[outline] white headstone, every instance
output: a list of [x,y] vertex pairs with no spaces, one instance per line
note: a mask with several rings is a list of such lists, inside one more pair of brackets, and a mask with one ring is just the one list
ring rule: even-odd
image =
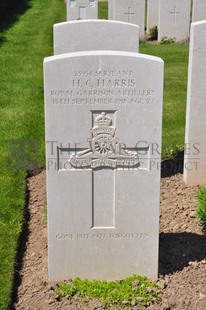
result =
[[115,4],[115,0],[108,0],[108,17],[109,21],[110,19],[114,19]]
[[135,52],[139,52],[139,26],[127,23],[115,21],[101,20],[86,20],[82,21],[75,21],[62,23],[54,25],[54,55],[72,52],[98,50],[114,50]]
[[184,167],[184,181],[189,185],[206,184],[206,140],[205,136],[206,130],[206,104],[205,100],[206,96],[206,27],[206,21],[191,23],[190,47],[188,81],[187,105],[186,128],[185,146]]
[[199,21],[206,20],[206,1],[204,0],[193,0],[193,6],[192,21],[195,22]]
[[[122,21],[139,25],[140,29],[140,37],[144,37],[145,27],[145,0],[113,0],[111,3],[112,6],[114,2],[113,10],[111,6],[111,9],[113,13],[113,19],[116,20]],[[111,15],[112,17],[112,12]]]
[[98,17],[98,0],[67,0],[67,20],[69,21],[76,20],[93,19],[97,19]]
[[178,41],[181,41],[186,40],[189,38],[190,16],[191,1],[189,0],[159,0],[159,11],[158,34],[158,40],[160,41],[163,37],[174,38]]
[[92,279],[116,280],[135,274],[156,278],[158,270],[159,206],[160,170],[161,134],[163,82],[163,61],[158,58],[136,53],[109,51],[91,51],[65,54],[46,58],[44,66],[47,156],[47,193],[49,237],[49,279],[55,281],[78,277]]
[[158,23],[159,9],[159,0],[148,0],[147,3],[147,31],[149,34],[149,30],[152,28],[156,26],[158,27]]

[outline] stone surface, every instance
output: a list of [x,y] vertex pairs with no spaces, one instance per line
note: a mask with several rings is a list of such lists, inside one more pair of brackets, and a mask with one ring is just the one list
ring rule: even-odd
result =
[[193,0],[193,6],[192,21],[195,22],[199,21],[206,20],[206,1],[204,0]]
[[158,38],[159,42],[163,37],[174,38],[178,41],[187,40],[189,36],[190,17],[190,13],[191,1],[189,0],[159,0],[159,11],[158,34]]
[[54,25],[54,55],[72,52],[98,50],[114,50],[134,52],[139,52],[139,27],[136,25],[117,21],[99,20],[86,20],[82,21],[76,21],[61,23]]
[[110,19],[114,19],[115,4],[115,0],[108,0],[108,17],[109,21]]
[[139,26],[140,28],[140,37],[144,37],[145,19],[145,0],[110,0],[109,18],[112,19],[126,22],[135,24]]
[[67,21],[77,20],[92,19],[97,19],[98,17],[98,0],[67,0]]
[[206,103],[205,105],[206,92],[206,21],[191,23],[190,47],[188,81],[187,105],[186,126],[184,168],[184,181],[189,185],[206,184],[206,140],[205,136],[206,130],[206,123],[205,119],[206,113]]
[[158,26],[159,7],[159,0],[148,0],[147,3],[147,32],[149,33],[150,28],[155,27],[153,26]]
[[111,51],[92,51],[86,52],[70,53],[46,58],[44,64],[46,136],[47,152],[47,193],[49,240],[49,278],[56,281],[76,277],[112,280],[123,278],[135,274],[145,275],[156,279],[158,270],[159,206],[161,134],[163,82],[163,61],[159,58],[135,53]]

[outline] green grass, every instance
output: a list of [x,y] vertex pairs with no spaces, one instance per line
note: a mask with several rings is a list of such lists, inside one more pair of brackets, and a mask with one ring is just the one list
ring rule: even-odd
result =
[[160,57],[164,60],[165,64],[164,94],[163,121],[163,127],[162,154],[163,158],[170,157],[177,151],[182,150],[184,146],[186,104],[187,81],[188,61],[188,44],[157,45],[145,44],[140,44],[140,52]]
[[159,293],[160,289],[156,283],[147,280],[147,278],[134,275],[124,280],[109,282],[105,281],[87,280],[82,280],[78,278],[69,283],[61,283],[57,289],[56,288],[56,293],[60,300],[65,297],[72,297],[77,295],[83,298],[87,297],[97,299],[101,301],[106,308],[113,306],[124,308],[123,307],[128,307],[133,301],[133,305],[147,306],[155,303],[159,303],[160,301]]
[[205,187],[201,187],[197,194],[197,196],[198,204],[196,212],[197,216],[197,218],[199,221],[202,227],[203,232],[206,233],[206,189]]
[[98,5],[98,13],[99,11],[98,18],[101,19],[108,19],[108,2],[99,2]]
[[[26,175],[27,163],[33,159],[33,168],[45,165],[44,160],[44,119],[43,96],[42,62],[44,57],[52,54],[52,29],[54,22],[65,21],[65,3],[61,0],[32,0],[28,3],[29,7],[22,15],[15,16],[16,22],[11,24],[9,28],[0,34],[1,49],[0,50],[0,66],[1,70],[0,81],[1,88],[0,111],[0,165],[1,169],[0,174],[0,283],[0,309],[6,309],[10,300],[14,271],[17,267],[15,261],[18,239],[22,229],[23,217],[23,212],[25,204],[25,198],[26,184],[25,179]],[[21,140],[26,140],[23,148],[25,152],[20,151]],[[31,144],[32,140],[38,141],[38,148]],[[8,142],[11,140],[19,143]],[[4,24],[3,28],[7,28]]]
[[[52,30],[54,23],[64,21],[66,15],[65,4],[63,0],[32,0],[27,2],[28,7],[24,14],[20,14],[14,18],[9,17],[10,25],[4,24],[4,31],[0,32],[0,89],[1,93],[0,104],[0,198],[0,309],[6,309],[10,301],[14,272],[17,268],[16,257],[17,245],[24,221],[24,211],[26,196],[26,169],[45,166],[44,150],[44,117],[42,63],[45,56],[52,55]],[[140,46],[141,52],[162,57],[165,62],[165,82],[164,105],[163,136],[163,156],[173,155],[173,149],[183,148],[184,138],[186,93],[188,45],[153,45],[145,44]],[[100,18],[107,18],[106,5],[103,1],[99,5],[101,9]],[[22,154],[21,141],[25,141]],[[27,0],[21,0],[19,6]]]

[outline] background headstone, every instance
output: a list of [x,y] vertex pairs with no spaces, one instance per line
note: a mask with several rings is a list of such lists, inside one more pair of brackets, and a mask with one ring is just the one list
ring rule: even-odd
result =
[[100,20],[86,20],[80,21],[67,22],[54,25],[54,54],[61,54],[71,52],[98,50],[114,50],[135,52],[139,52],[139,28],[137,25],[120,22],[116,21]]
[[150,29],[156,26],[158,27],[158,23],[159,9],[159,0],[148,0],[147,3],[147,31],[149,34]]
[[115,0],[108,0],[108,17],[109,21],[110,19],[114,19],[115,4]]
[[190,47],[188,81],[187,105],[186,128],[185,146],[184,167],[184,181],[189,185],[206,184],[206,108],[206,104],[205,100],[206,96],[206,27],[206,21],[191,23]]
[[158,39],[160,42],[163,37],[174,38],[178,41],[187,40],[189,36],[190,19],[190,15],[191,1],[189,0],[159,0],[159,11],[158,34]]
[[144,37],[145,27],[145,0],[113,0],[111,3],[112,6],[114,2],[113,10],[112,8],[113,14],[113,19],[116,20],[122,21],[135,24],[139,26],[140,28],[140,37]]
[[77,20],[92,19],[97,19],[98,17],[98,0],[67,0],[67,21]]
[[49,241],[49,276],[51,281],[57,281],[78,276],[82,278],[114,280],[137,274],[144,275],[150,278],[157,278],[158,266],[159,210],[161,132],[162,114],[163,77],[163,61],[155,57],[134,53],[111,51],[91,51],[65,54],[46,58],[44,66],[47,158],[47,190]]
[[193,6],[192,21],[195,22],[199,21],[206,20],[206,1],[204,0],[193,0]]

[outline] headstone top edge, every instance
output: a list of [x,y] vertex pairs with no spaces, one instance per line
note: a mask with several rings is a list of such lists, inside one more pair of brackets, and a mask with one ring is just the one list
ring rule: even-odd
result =
[[65,25],[82,24],[86,23],[90,23],[109,24],[120,24],[130,26],[130,27],[139,29],[139,26],[137,25],[125,22],[116,20],[96,19],[86,19],[84,20],[76,20],[63,22],[54,24],[54,29],[58,27],[64,26]]
[[193,22],[191,23],[191,27],[198,26],[198,25],[202,25],[206,24],[206,20],[202,20],[202,21]]
[[74,52],[57,55],[44,58],[44,63],[47,63],[58,60],[73,58],[77,57],[94,56],[119,56],[135,58],[139,59],[152,60],[160,63],[164,63],[164,61],[159,57],[149,55],[145,54],[131,52],[123,51],[103,50],[99,50],[101,51],[86,51]]

